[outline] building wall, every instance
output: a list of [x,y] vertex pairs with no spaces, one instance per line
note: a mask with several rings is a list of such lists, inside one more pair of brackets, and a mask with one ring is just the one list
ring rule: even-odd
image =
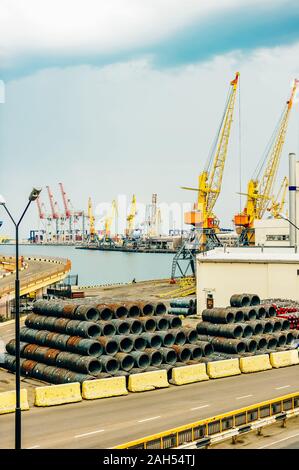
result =
[[254,224],[255,232],[255,245],[274,246],[289,246],[289,222],[283,219],[263,219],[261,220],[256,220]]
[[299,300],[299,275],[296,274],[299,269],[299,263],[248,262],[208,262],[197,260],[197,299],[199,311],[206,307],[206,299],[208,292],[213,295],[215,307],[223,307],[228,306],[231,295],[237,293],[253,293],[257,294],[262,298],[285,298]]

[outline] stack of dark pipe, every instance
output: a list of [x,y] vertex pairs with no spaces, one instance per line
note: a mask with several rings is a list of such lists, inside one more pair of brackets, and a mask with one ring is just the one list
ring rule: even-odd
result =
[[[204,356],[206,357],[213,353],[213,348],[209,342],[198,340],[198,331],[193,328],[183,328],[181,319],[177,316],[167,314],[167,308],[163,303],[133,302],[103,303],[95,299],[81,299],[74,301],[55,301],[39,300],[34,303],[33,312],[27,316],[20,334],[21,342],[21,373],[51,383],[82,382],[89,379],[121,375],[127,375],[147,370],[156,370],[162,368],[169,370],[175,366],[197,362]],[[15,341],[11,340],[6,346],[7,354],[5,355],[4,366],[11,371],[15,371]]]
[[290,324],[288,320],[277,317],[275,308],[270,304],[261,304],[258,296],[251,294],[240,294],[231,296],[230,303],[230,307],[224,308],[203,309],[202,316],[203,321],[197,324],[197,330],[200,340],[208,341],[213,345],[215,352],[241,355],[244,354],[277,350],[286,347],[290,348],[298,333],[290,329]]
[[197,314],[196,313],[196,298],[179,298],[175,299],[170,300],[170,307],[168,310],[168,314],[179,315],[188,316]]

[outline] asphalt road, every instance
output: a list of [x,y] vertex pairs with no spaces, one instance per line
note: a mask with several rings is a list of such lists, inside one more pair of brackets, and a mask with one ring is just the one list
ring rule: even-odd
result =
[[[178,387],[170,386],[169,388],[125,396],[77,403],[50,408],[33,408],[29,411],[23,413],[23,448],[108,448],[135,439],[171,428],[193,422],[211,416],[293,392],[299,391],[299,366],[292,366],[287,368],[215,380]],[[14,414],[0,415],[0,448],[12,448],[14,432]],[[291,440],[287,445],[293,445]]]
[[[55,263],[40,261],[29,260],[25,259],[25,261],[29,267],[19,272],[21,286],[26,285],[33,281],[47,276],[48,275],[54,274],[57,272],[57,268],[61,266]],[[15,275],[10,275],[0,280],[0,291],[10,286],[13,292],[14,286],[14,281]],[[50,259],[50,257],[45,257],[45,259]],[[66,261],[61,259],[60,261],[64,262]]]

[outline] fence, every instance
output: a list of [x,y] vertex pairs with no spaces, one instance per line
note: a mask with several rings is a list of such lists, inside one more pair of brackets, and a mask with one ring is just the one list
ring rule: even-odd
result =
[[207,418],[196,422],[175,428],[153,435],[123,444],[116,447],[118,449],[165,449],[176,448],[185,444],[197,441],[202,442],[203,445],[208,445],[212,437],[222,432],[238,429],[238,433],[246,432],[251,430],[251,426],[266,418],[272,418],[276,421],[285,419],[288,412],[299,410],[299,392],[287,395],[243,408],[210,418]]

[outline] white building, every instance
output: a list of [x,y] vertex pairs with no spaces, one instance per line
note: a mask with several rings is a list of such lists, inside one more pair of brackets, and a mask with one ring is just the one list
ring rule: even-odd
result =
[[255,234],[255,245],[260,246],[290,246],[289,229],[289,221],[282,219],[276,219],[272,219],[256,220],[254,224]]
[[[254,222],[255,238],[255,245],[262,246],[260,245],[269,246],[290,246],[290,225],[288,221],[283,219],[267,218],[268,219],[257,220]],[[291,155],[293,155],[293,166],[290,162],[290,178],[290,182],[293,178],[295,191],[293,193],[289,191],[289,196],[295,193],[293,204],[293,209],[294,215],[293,222],[299,228],[299,190],[298,192],[299,184],[299,161],[295,161],[295,156],[291,153],[289,157],[291,162]],[[298,230],[294,228],[293,230],[294,242],[292,245],[299,243],[299,237]],[[289,211],[290,217],[285,218],[290,219],[292,211],[290,206]]]
[[253,293],[258,295],[262,298],[287,298],[299,301],[299,252],[294,248],[288,247],[284,248],[280,247],[248,247],[244,248],[222,247],[197,255],[197,299],[199,312],[206,308],[208,296],[213,298],[215,307],[223,307],[228,306],[231,295],[242,293]]
[[196,262],[197,292],[198,312],[206,307],[208,297],[210,305],[212,297],[215,307],[225,307],[229,305],[231,295],[244,293],[255,294],[259,295],[261,299],[266,298],[278,298],[291,299],[299,301],[299,250],[297,251],[297,243],[299,243],[299,206],[299,161],[295,162],[295,155],[290,153],[289,158],[290,169],[289,180],[289,212],[290,216],[286,218],[258,220],[255,223],[255,246],[249,247],[222,247],[197,255]]

